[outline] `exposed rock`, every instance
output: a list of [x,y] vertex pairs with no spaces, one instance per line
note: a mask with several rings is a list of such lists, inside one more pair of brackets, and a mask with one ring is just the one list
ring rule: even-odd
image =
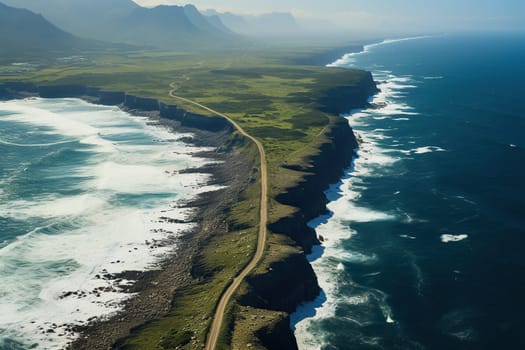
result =
[[[329,142],[321,145],[319,154],[311,158],[308,167],[291,167],[289,168],[307,173],[298,185],[277,196],[277,200],[284,204],[300,208],[294,215],[282,219],[270,225],[270,231],[290,236],[306,253],[311,252],[312,246],[320,243],[314,230],[307,225],[308,221],[326,212],[327,199],[324,193],[328,186],[341,178],[345,169],[349,167],[359,143],[346,119],[340,118],[334,124],[328,134]],[[271,265],[266,273],[253,276],[248,279],[249,291],[240,297],[240,304],[292,313],[301,303],[315,299],[320,291],[315,274],[304,253],[289,254],[285,259]],[[358,88],[339,88],[331,91],[330,99],[325,99],[326,109],[329,113],[340,114],[355,108],[367,106],[369,96],[378,90],[369,73]],[[275,326],[260,330],[257,336],[267,349],[297,349],[295,336],[290,329],[289,318],[280,320]]]
[[[284,234],[292,238],[301,249],[272,264],[266,273],[255,275],[248,279],[249,291],[239,299],[241,304],[289,313],[293,312],[300,303],[314,299],[320,291],[314,272],[303,251],[310,252],[313,245],[320,243],[314,231],[306,223],[325,212],[327,200],[323,192],[330,184],[338,180],[351,162],[358,144],[356,137],[345,119],[340,117],[333,125],[327,136],[329,141],[321,145],[319,154],[311,158],[307,168],[289,167],[307,173],[299,184],[276,197],[279,202],[299,208],[296,214],[273,223],[269,227],[272,232]],[[126,335],[129,330],[144,322],[161,316],[169,310],[174,289],[191,282],[191,274],[198,274],[195,266],[190,266],[191,256],[196,253],[197,246],[189,240],[182,240],[180,252],[185,253],[186,259],[172,257],[177,264],[167,260],[165,270],[138,276],[132,272],[133,276],[121,276],[126,278],[139,280],[129,291],[142,292],[127,302],[126,312],[120,315],[121,321],[95,323],[86,328],[76,329],[91,337],[78,339],[72,346],[79,349],[93,348],[93,344],[107,346],[117,339]],[[79,97],[96,103],[121,106],[148,112],[155,111],[166,126],[180,126],[212,133],[224,141],[224,135],[228,135],[234,128],[225,119],[209,117],[186,112],[175,105],[167,105],[152,99],[145,99],[119,92],[112,92],[81,86],[71,86],[37,87],[31,84],[13,83],[2,83],[0,87],[0,99],[40,95],[44,97]],[[324,111],[333,114],[348,112],[352,109],[367,106],[368,97],[378,91],[369,72],[357,87],[341,87],[330,90],[321,102]],[[296,340],[289,326],[289,317],[283,317],[275,323],[259,331],[256,335],[267,349],[297,349]],[[242,180],[237,178],[240,173],[247,173],[250,169],[234,172],[227,165],[214,172],[219,175],[219,183],[237,184],[233,191],[240,191]],[[206,208],[207,214],[199,213],[201,217],[214,218],[213,212],[221,209],[224,204],[210,193],[207,198],[194,201],[195,206]],[[213,230],[225,230],[224,222],[218,217],[208,226]],[[103,279],[115,278],[103,270]],[[164,291],[160,297],[155,296],[153,305],[150,299],[160,291]],[[103,333],[105,339],[94,339]],[[228,199],[235,198],[235,193],[230,193]]]

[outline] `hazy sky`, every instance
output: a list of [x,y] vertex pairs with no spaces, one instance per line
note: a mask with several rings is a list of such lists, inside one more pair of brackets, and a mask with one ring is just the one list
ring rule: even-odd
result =
[[283,12],[290,12],[299,18],[329,20],[341,27],[371,31],[384,31],[411,32],[434,31],[471,30],[525,30],[525,0],[196,0],[190,1],[168,0],[133,0],[144,6],[152,6],[160,4],[183,5],[187,3],[192,3],[202,10],[212,8],[221,11],[228,11],[245,14],[250,13]]

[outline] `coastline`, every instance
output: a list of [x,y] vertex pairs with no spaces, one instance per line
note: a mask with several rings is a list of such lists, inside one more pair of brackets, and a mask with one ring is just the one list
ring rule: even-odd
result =
[[[372,78],[374,89],[361,89],[361,94],[366,93],[366,103],[343,106],[332,106],[337,109],[330,111],[339,116],[350,130],[352,140],[345,147],[340,157],[340,161],[331,172],[332,176],[325,178],[318,188],[322,188],[319,201],[323,205],[316,211],[311,212],[309,216],[304,217],[304,224],[311,233],[311,238],[307,244],[303,245],[305,257],[315,277],[319,290],[315,297],[303,300],[289,315],[287,322],[295,341],[296,347],[300,348],[296,336],[297,326],[300,322],[315,316],[317,308],[321,307],[328,300],[325,292],[319,285],[318,281],[320,277],[314,269],[313,263],[325,254],[324,241],[328,238],[317,232],[318,225],[327,221],[333,213],[328,207],[330,203],[341,197],[340,187],[351,174],[355,166],[355,161],[359,156],[360,144],[363,142],[360,135],[356,133],[350,125],[349,116],[369,108],[374,108],[374,96],[382,91],[377,86],[377,82]],[[355,56],[366,52],[371,47],[398,40],[386,40],[381,42],[361,46],[359,50],[349,50],[345,52],[336,51],[340,56],[332,57],[330,63],[323,62],[327,67],[338,67],[337,63],[351,59]],[[313,172],[317,175],[320,170],[317,169]],[[325,169],[327,165],[322,165],[320,169]],[[361,95],[362,101],[365,95]],[[410,40],[411,38],[399,40]]]
[[[136,116],[148,117],[151,122],[162,126],[169,130],[184,133],[190,133],[192,137],[185,138],[183,142],[197,146],[214,148],[215,151],[198,152],[195,156],[215,159],[217,163],[188,171],[204,172],[211,173],[211,181],[206,185],[218,185],[224,187],[219,190],[202,194],[182,205],[195,211],[190,215],[196,227],[182,233],[180,237],[163,243],[174,247],[174,251],[160,262],[159,269],[147,271],[127,271],[111,277],[135,281],[124,292],[134,295],[124,301],[120,311],[106,319],[96,319],[83,326],[71,326],[69,330],[79,335],[67,348],[74,349],[95,349],[110,348],[120,339],[129,335],[131,330],[147,322],[165,315],[170,309],[174,291],[195,282],[196,276],[192,276],[193,262],[201,244],[213,233],[228,231],[222,213],[227,205],[232,203],[245,184],[238,176],[252,170],[243,163],[241,154],[231,154],[222,149],[230,136],[233,129],[227,122],[213,119],[207,126],[208,117],[195,114],[188,115],[176,106],[166,106],[158,103],[158,111],[150,99],[141,99],[121,93],[109,92],[95,95],[96,89],[77,87],[71,91],[69,86],[53,87],[54,93],[50,94],[47,88],[42,89],[31,84],[8,83],[0,85],[1,99],[5,100],[36,97],[51,98],[78,98],[90,103],[118,106],[122,110]],[[114,99],[115,96],[124,96],[124,100]]]
[[[353,178],[358,177],[363,170],[363,163],[376,162],[381,165],[390,164],[386,159],[372,159],[377,152],[374,147],[373,138],[368,134],[360,132],[358,134],[354,132],[357,141],[351,164],[343,170],[343,176],[328,184],[324,190],[327,201],[326,211],[308,222],[308,226],[322,238],[322,242],[309,252],[307,257],[323,287],[321,294],[315,299],[302,304],[295,311],[291,318],[290,326],[294,334],[302,334],[311,336],[302,339],[303,348],[319,349],[324,345],[319,334],[312,334],[307,328],[312,325],[307,320],[316,320],[336,313],[333,298],[335,286],[333,280],[337,275],[337,271],[344,271],[344,264],[329,264],[328,260],[339,256],[343,253],[337,247],[340,242],[351,237],[355,233],[339,227],[331,221],[341,221],[350,220],[351,214],[341,217],[342,213],[338,206],[342,202],[353,201],[359,194],[348,189],[353,183]],[[392,82],[387,78],[378,80],[376,93],[370,95],[367,106],[349,109],[340,115],[346,120],[348,124],[352,124],[358,128],[360,116],[375,110],[380,111],[389,105],[388,98],[395,88],[391,86]],[[429,38],[426,36],[386,40],[364,46],[361,52],[349,52],[326,66],[333,67],[339,67],[347,65],[353,62],[355,56],[367,53],[372,48],[397,42]],[[382,311],[386,324],[394,323],[392,311],[385,305]],[[388,214],[370,211],[361,215],[377,216],[377,220],[388,219]],[[356,211],[363,210],[358,207],[352,208]],[[372,74],[377,78],[376,73]]]
[[358,140],[346,118],[339,116],[348,111],[369,106],[369,100],[378,90],[371,74],[367,74],[367,78],[363,79],[356,88],[343,87],[335,88],[329,92],[323,101],[323,111],[332,115],[330,125],[325,132],[326,141],[319,145],[317,153],[309,156],[306,162],[307,166],[283,166],[291,171],[301,173],[302,180],[296,185],[277,196],[276,200],[280,203],[298,209],[295,213],[270,224],[269,229],[276,236],[287,237],[279,240],[279,244],[286,246],[288,253],[277,261],[267,256],[260,269],[247,279],[248,290],[239,297],[239,304],[252,310],[270,310],[275,321],[256,330],[256,338],[252,341],[267,349],[282,349],[283,344],[287,344],[287,349],[297,349],[297,341],[290,326],[290,315],[302,304],[316,299],[321,291],[314,271],[307,258],[313,248],[321,243],[314,229],[308,226],[309,221],[327,212],[328,201],[324,192],[331,184],[339,180],[354,158]]
[[[37,87],[33,84],[19,83],[0,83],[0,98],[8,99],[39,96],[44,97],[73,97],[96,103],[119,106],[123,109],[132,113],[150,117],[152,121],[196,135],[191,142],[207,146],[213,139],[220,150],[212,155],[215,159],[222,157],[223,165],[214,165],[209,169],[216,184],[227,185],[226,190],[205,194],[190,204],[200,209],[195,215],[199,226],[176,242],[181,246],[176,255],[167,259],[162,270],[140,274],[138,281],[131,290],[138,295],[126,303],[123,311],[107,321],[95,322],[79,330],[82,336],[69,348],[82,349],[120,347],[118,340],[125,338],[149,321],[163,316],[169,311],[175,290],[196,282],[201,277],[195,274],[194,263],[200,247],[213,232],[228,232],[228,225],[224,218],[224,209],[233,203],[247,183],[240,180],[242,174],[249,174],[252,170],[251,166],[242,160],[242,154],[233,154],[222,150],[233,128],[224,120],[190,113],[173,105],[165,105],[156,100],[127,95],[122,92],[110,92],[82,86],[57,86]],[[322,111],[332,115],[330,126],[324,134],[326,141],[319,146],[318,153],[308,158],[309,167],[301,168],[291,166],[289,170],[304,173],[303,179],[298,186],[289,189],[276,198],[279,202],[299,209],[295,214],[272,223],[269,228],[275,235],[290,237],[283,244],[288,252],[280,261],[265,260],[262,265],[269,266],[272,273],[256,273],[247,279],[248,291],[239,298],[239,304],[286,312],[271,326],[267,325],[257,330],[254,335],[265,348],[279,350],[279,344],[289,344],[290,348],[296,348],[296,340],[290,328],[290,314],[302,303],[316,298],[320,290],[314,272],[305,255],[310,252],[313,246],[320,243],[314,231],[306,224],[312,219],[326,212],[327,199],[323,192],[330,184],[339,179],[352,160],[357,140],[346,119],[336,116],[349,110],[367,106],[369,97],[378,90],[369,73],[357,87],[333,87],[321,101]],[[282,286],[278,281],[288,281]],[[262,306],[260,300],[266,301]]]

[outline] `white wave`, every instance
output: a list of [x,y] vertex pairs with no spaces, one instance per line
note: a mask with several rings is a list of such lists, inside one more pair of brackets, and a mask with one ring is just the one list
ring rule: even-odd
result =
[[[326,192],[328,198],[338,198],[326,204],[332,215],[328,217],[320,217],[310,221],[309,225],[315,228],[318,234],[325,238],[323,244],[324,250],[322,256],[318,259],[320,247],[314,247],[314,251],[309,258],[316,274],[326,300],[319,298],[298,308],[297,312],[292,315],[292,324],[300,349],[320,349],[325,343],[324,336],[313,331],[313,325],[320,320],[335,316],[337,305],[347,301],[336,298],[338,285],[338,275],[345,271],[343,262],[349,262],[355,264],[370,264],[377,261],[377,257],[366,255],[356,251],[349,251],[341,247],[341,243],[356,234],[351,227],[353,222],[364,222],[397,220],[397,215],[378,211],[358,205],[361,191],[363,187],[361,183],[362,178],[382,170],[395,163],[398,159],[387,155],[373,140],[367,132],[360,132],[359,136],[362,142],[358,152],[359,157],[354,160],[354,164],[348,171],[349,176],[337,184],[332,185]],[[367,302],[366,297],[351,296],[360,302]],[[391,312],[385,317],[385,321],[391,320]],[[384,300],[382,308],[389,310]],[[353,121],[352,117],[348,117]]]
[[186,188],[192,188],[201,187],[209,177],[203,174],[178,174],[174,175],[171,171],[158,166],[150,165],[120,164],[112,162],[104,162],[87,171],[94,176],[93,180],[87,183],[88,186],[97,190],[131,194],[152,193],[166,193],[173,192],[181,194],[187,192]]
[[415,36],[411,37],[392,39],[386,39],[380,42],[369,44],[364,46],[362,51],[358,52],[350,53],[345,54],[344,56],[337,60],[327,65],[328,67],[332,67],[343,66],[348,65],[354,62],[356,56],[368,53],[373,49],[380,46],[387,45],[400,42],[416,40],[427,39],[433,36]]
[[446,150],[442,148],[435,146],[427,146],[423,147],[420,147],[412,151],[416,154],[422,154],[436,152],[446,152]]
[[69,143],[74,142],[77,140],[69,140],[51,143],[31,144],[23,144],[15,143],[3,140],[0,139],[0,144],[15,146],[20,147],[45,147],[52,146]]
[[[118,281],[100,276],[128,271],[142,271],[158,268],[158,263],[177,248],[172,243],[166,244],[194,226],[190,221],[193,212],[191,208],[178,208],[179,201],[186,201],[203,192],[220,188],[207,185],[210,175],[194,173],[181,175],[180,170],[198,167],[212,161],[191,156],[196,152],[205,149],[189,146],[179,141],[180,137],[158,126],[149,125],[147,119],[133,116],[112,107],[90,105],[77,99],[31,100],[0,102],[0,109],[11,113],[0,120],[48,127],[47,133],[76,140],[70,147],[90,147],[89,161],[80,164],[55,166],[46,170],[42,176],[49,180],[69,180],[81,194],[65,196],[42,189],[42,194],[36,194],[30,199],[21,199],[0,202],[1,214],[19,221],[35,219],[42,224],[10,242],[3,243],[0,252],[0,329],[11,338],[30,343],[38,343],[39,348],[60,349],[77,334],[67,330],[67,325],[82,325],[93,317],[105,317],[121,309],[122,301],[131,296],[123,292],[122,286],[133,281]],[[140,200],[141,205],[116,201],[117,196],[132,195],[147,198],[155,194],[163,194],[148,200]],[[140,135],[145,141],[136,141],[134,135]]]
[[409,150],[398,150],[398,152],[403,153],[408,155],[417,154],[424,154],[436,152],[447,152],[447,150],[437,146],[422,146],[424,147],[420,147]]
[[442,234],[440,238],[443,243],[458,242],[465,240],[469,237],[468,236],[467,234],[459,234],[455,235],[451,234]]
[[57,198],[44,197],[33,201],[18,200],[0,204],[0,209],[4,216],[20,220],[33,217],[52,218],[62,216],[67,216],[84,214],[86,215],[93,211],[98,210],[107,202],[99,196],[84,194],[82,195],[69,197]]
[[99,132],[96,128],[86,123],[79,122],[61,114],[52,112],[42,108],[40,103],[43,99],[32,99],[23,101],[15,100],[0,102],[0,108],[10,114],[1,118],[4,120],[18,122],[49,127],[55,130],[62,135],[75,137],[91,135],[95,135]]
[[411,240],[416,240],[416,237],[409,235],[404,234],[399,236],[402,238],[403,238]]
[[[397,120],[411,121],[407,116],[414,116],[419,114],[414,108],[401,101],[406,92],[417,87],[417,81],[411,76],[395,76],[389,71],[373,71],[374,81],[381,81],[378,85],[379,91],[370,101],[373,107],[354,111],[345,116],[353,128],[359,142],[358,156],[354,161],[353,166],[339,184],[332,185],[326,193],[330,201],[327,205],[331,215],[319,217],[309,223],[324,240],[322,244],[323,248],[314,247],[313,255],[308,256],[324,293],[313,302],[300,306],[295,313],[291,315],[292,325],[300,349],[320,349],[329,344],[321,329],[321,323],[328,318],[336,317],[336,309],[341,304],[360,305],[378,305],[386,324],[395,324],[395,318],[387,302],[387,296],[379,290],[366,287],[366,292],[352,295],[342,296],[338,289],[340,285],[355,283],[343,279],[345,263],[365,265],[377,263],[378,256],[364,254],[358,251],[349,250],[348,243],[352,236],[360,233],[353,230],[352,224],[360,222],[395,221],[403,222],[417,220],[395,208],[390,212],[379,211],[365,206],[359,202],[363,190],[367,188],[369,177],[387,176],[389,169],[402,159],[395,156],[392,148],[385,148],[384,144],[400,142],[387,134],[392,130],[374,127],[376,120]],[[360,53],[352,53],[345,56],[329,66],[350,66]],[[366,46],[363,53],[377,46],[405,40],[423,39],[427,37],[416,37],[397,40],[387,40],[383,42]],[[360,316],[351,320],[363,326],[370,322],[366,317]],[[428,149],[417,148],[406,152],[423,152]],[[414,236],[402,235],[401,238],[413,240]],[[431,150],[438,151],[438,147]]]
[[440,80],[444,79],[444,76],[426,76],[422,78],[425,80]]
[[[72,338],[76,335],[67,331],[67,326],[73,324],[83,324],[92,317],[104,317],[121,309],[121,302],[131,296],[121,290],[121,283],[96,277],[98,275],[117,273],[130,270],[140,270],[154,268],[157,261],[173,248],[167,247],[151,248],[145,241],[160,241],[166,238],[168,231],[173,236],[188,228],[188,225],[159,223],[157,211],[147,212],[135,210],[122,210],[106,214],[100,213],[98,223],[58,235],[33,234],[22,238],[13,246],[1,251],[0,258],[3,264],[10,264],[10,274],[2,274],[3,283],[0,289],[4,297],[0,303],[0,321],[3,328],[16,329],[19,337],[38,341],[41,347],[53,349],[63,347],[63,339],[58,334],[67,334],[68,338]],[[53,324],[58,325],[54,333],[47,333]],[[11,308],[16,310],[8,313],[2,311]],[[23,261],[25,265],[17,266],[17,261]],[[64,296],[68,292],[75,292],[75,295]]]

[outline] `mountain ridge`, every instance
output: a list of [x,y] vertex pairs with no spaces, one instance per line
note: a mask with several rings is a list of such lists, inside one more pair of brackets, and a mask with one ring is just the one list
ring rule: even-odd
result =
[[0,52],[2,59],[6,59],[12,56],[13,58],[22,55],[35,55],[35,53],[48,52],[71,52],[75,50],[97,45],[92,41],[81,39],[63,30],[47,20],[44,16],[37,14],[26,9],[12,7],[0,2]]
[[204,49],[236,45],[237,41],[242,41],[241,37],[228,29],[218,17],[210,20],[199,12],[195,6],[191,5],[182,6],[168,5],[162,5],[151,8],[142,7],[130,0],[5,0],[7,5],[26,8],[34,12],[41,14],[59,27],[75,35],[91,39],[152,47],[176,49]]
[[215,16],[219,18],[226,27],[235,32],[242,35],[253,35],[257,36],[262,35],[287,34],[294,34],[302,31],[302,27],[291,13],[285,12],[275,12],[256,15],[240,15],[230,12],[221,12],[211,9],[201,12],[205,15],[210,17]]

